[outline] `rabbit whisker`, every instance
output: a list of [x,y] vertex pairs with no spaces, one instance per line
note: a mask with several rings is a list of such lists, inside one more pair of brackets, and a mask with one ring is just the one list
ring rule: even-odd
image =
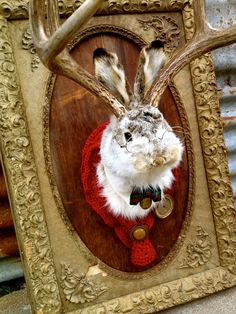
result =
[[128,149],[127,145],[129,141],[130,142],[132,140],[129,140],[125,142],[127,143],[123,146],[121,147],[124,148],[125,148],[127,152],[131,153]]
[[163,132],[161,139],[159,136],[158,139],[162,141],[166,133],[167,132],[171,132],[167,130],[164,130],[164,134]]
[[132,153],[128,150],[127,146],[127,144],[125,147],[127,152]]

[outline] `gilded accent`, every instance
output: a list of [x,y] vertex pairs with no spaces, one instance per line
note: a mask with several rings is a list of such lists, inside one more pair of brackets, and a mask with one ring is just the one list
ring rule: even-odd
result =
[[192,242],[187,244],[187,251],[186,253],[187,257],[183,259],[179,268],[196,268],[205,264],[210,260],[211,256],[211,250],[212,246],[211,242],[209,238],[209,234],[200,226],[198,226],[196,230],[196,240]]
[[165,46],[165,50],[168,54],[172,54],[175,51],[179,44],[180,35],[180,31],[179,27],[175,22],[174,20],[167,16],[153,16],[143,19],[139,18],[137,19],[141,25],[144,31],[148,31],[153,28],[155,34],[155,38],[158,39],[163,42],[164,46]]
[[[105,0],[101,8],[98,12],[98,14],[117,14],[151,12],[160,12],[174,10],[182,10],[187,4],[191,3],[191,0]],[[13,19],[28,18],[28,4],[29,0],[0,0],[0,14],[6,18]],[[58,0],[61,17],[62,16],[68,16],[76,10],[85,0]]]
[[11,198],[11,204],[17,229],[18,240],[20,241],[20,248],[21,254],[24,259],[26,270],[25,274],[30,283],[32,296],[35,308],[38,312],[47,313],[58,313],[61,305],[50,244],[48,234],[41,197],[41,194],[34,156],[31,144],[20,86],[8,31],[7,21],[0,16],[0,45],[1,49],[0,58],[0,119],[1,149],[3,157],[3,164],[7,179],[9,191]]
[[[215,225],[217,236],[221,266],[228,268],[232,273],[236,274],[236,210],[234,207],[233,195],[228,167],[226,147],[224,143],[223,128],[220,116],[219,100],[217,94],[214,69],[211,56],[210,54],[207,54],[192,62],[190,66],[192,77],[195,98],[201,139],[209,190],[214,218]],[[189,7],[185,7],[184,14],[185,30],[189,40],[194,32],[194,21],[193,10]]]
[[70,301],[71,303],[82,304],[92,302],[97,299],[100,295],[104,293],[108,290],[105,285],[97,284],[93,282],[88,278],[87,278],[85,274],[79,273],[75,273],[69,265],[62,263],[61,266],[61,286],[67,301]]

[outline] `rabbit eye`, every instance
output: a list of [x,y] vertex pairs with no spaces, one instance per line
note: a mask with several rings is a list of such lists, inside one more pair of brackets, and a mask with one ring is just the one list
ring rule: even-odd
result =
[[125,132],[124,135],[127,142],[131,141],[132,139],[132,134],[129,132]]

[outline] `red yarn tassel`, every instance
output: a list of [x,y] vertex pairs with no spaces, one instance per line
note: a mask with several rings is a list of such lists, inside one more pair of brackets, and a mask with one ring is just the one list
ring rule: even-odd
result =
[[131,263],[137,266],[144,266],[148,265],[157,259],[157,255],[156,251],[149,239],[147,239],[143,241],[132,241],[131,248]]

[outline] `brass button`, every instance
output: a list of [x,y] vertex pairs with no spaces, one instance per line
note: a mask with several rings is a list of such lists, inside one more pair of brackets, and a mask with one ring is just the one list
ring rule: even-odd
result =
[[147,238],[148,234],[148,230],[146,226],[142,225],[137,225],[135,226],[131,229],[130,234],[131,239],[138,240],[136,241],[141,241]]
[[152,201],[150,198],[144,198],[141,202],[140,200],[140,204],[141,208],[145,210],[151,207]]

